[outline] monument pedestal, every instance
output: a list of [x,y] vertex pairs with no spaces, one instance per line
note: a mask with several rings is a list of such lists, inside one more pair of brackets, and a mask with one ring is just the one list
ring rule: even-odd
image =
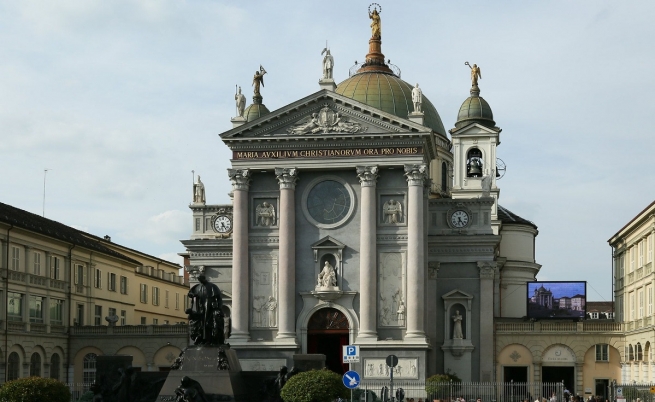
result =
[[208,401],[233,401],[238,402],[248,400],[248,394],[241,376],[241,367],[235,351],[226,345],[221,346],[190,346],[184,350],[179,369],[171,370],[157,398],[157,402],[176,401],[176,389],[182,384],[183,378],[187,377],[198,382],[207,396]]

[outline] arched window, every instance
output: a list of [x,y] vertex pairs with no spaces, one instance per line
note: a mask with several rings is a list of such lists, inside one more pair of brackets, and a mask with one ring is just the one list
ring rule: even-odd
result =
[[61,366],[60,357],[57,353],[55,353],[51,356],[50,377],[51,378],[56,380],[60,380],[60,370]]
[[634,350],[632,345],[630,343],[629,348],[629,354],[628,359],[629,361],[633,361],[634,359]]
[[482,152],[477,148],[473,148],[468,151],[467,156],[467,177],[483,177],[483,165]]
[[448,166],[446,162],[442,162],[441,167],[441,191],[446,192],[448,188],[449,187],[447,182],[448,172]]
[[93,353],[88,353],[90,354],[85,355],[83,361],[83,383],[87,386],[91,384],[95,381],[96,369],[96,359],[97,355]]
[[641,344],[638,342],[636,346],[636,360],[638,361],[642,361],[643,359],[643,353]]
[[644,347],[644,361],[646,362],[650,362],[651,360],[651,353],[650,342],[646,342],[645,346]]
[[14,380],[20,377],[19,367],[20,369],[20,360],[19,356],[16,352],[12,352],[8,358],[8,368],[7,377],[8,381]]
[[41,376],[41,355],[36,352],[31,355],[30,362],[30,377],[34,376],[39,377]]

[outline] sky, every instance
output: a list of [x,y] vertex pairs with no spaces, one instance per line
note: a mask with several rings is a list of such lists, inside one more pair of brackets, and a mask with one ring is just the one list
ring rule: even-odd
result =
[[[252,73],[262,64],[268,72],[262,94],[270,111],[320,90],[321,52],[327,40],[335,61],[335,81],[345,80],[354,61],[363,61],[370,32],[366,1],[301,1],[249,2],[196,0],[34,1],[0,1],[0,201],[100,236],[109,235],[114,242],[180,263],[181,242],[191,235],[192,171],[202,176],[209,204],[228,203],[230,154],[217,135],[231,128],[230,118],[235,116],[234,87],[241,84],[250,104]],[[500,205],[539,225],[535,258],[542,266],[538,280],[588,280],[588,300],[612,300],[611,250],[606,241],[654,199],[652,168],[653,134],[646,126],[654,114],[655,54],[653,50],[655,2],[623,0],[477,1],[460,2],[431,0],[382,2],[382,52],[402,70],[402,79],[419,85],[438,111],[447,129],[453,128],[459,107],[469,94],[470,74],[465,60],[482,67],[481,94],[491,105],[497,125],[503,129],[497,153],[508,167],[500,182]]]

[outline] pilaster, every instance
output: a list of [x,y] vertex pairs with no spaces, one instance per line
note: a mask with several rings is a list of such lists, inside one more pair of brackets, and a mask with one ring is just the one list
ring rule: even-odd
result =
[[481,341],[479,346],[480,354],[480,381],[492,381],[494,355],[493,346],[494,333],[493,328],[493,316],[494,312],[493,307],[493,285],[496,272],[496,261],[479,261],[477,265],[479,269],[480,283],[480,337]]

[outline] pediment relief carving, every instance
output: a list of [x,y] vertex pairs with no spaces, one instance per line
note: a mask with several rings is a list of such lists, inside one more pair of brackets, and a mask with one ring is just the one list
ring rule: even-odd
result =
[[308,134],[347,133],[365,132],[368,128],[359,123],[351,121],[350,118],[334,110],[326,103],[319,111],[312,114],[301,119],[286,130],[289,134],[296,135]]

